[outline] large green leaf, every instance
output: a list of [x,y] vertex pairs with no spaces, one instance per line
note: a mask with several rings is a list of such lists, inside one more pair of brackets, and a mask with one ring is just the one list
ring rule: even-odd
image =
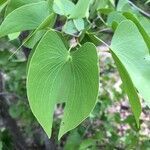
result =
[[92,110],[95,105],[97,99],[99,78],[98,67],[98,60],[96,51],[96,47],[91,43],[87,43],[82,46],[74,51],[68,51],[64,44],[62,40],[56,32],[52,31],[48,31],[44,36],[37,47],[30,61],[27,79],[27,91],[30,105],[33,112],[37,119],[40,123],[49,137],[51,136],[51,132],[53,117],[54,108],[57,103],[65,102],[65,108],[63,117],[60,128],[59,137],[60,138],[68,131],[74,128],[86,118]]
[[50,13],[49,11],[48,2],[44,1],[43,2],[35,3],[22,6],[15,10],[6,17],[0,26],[0,37],[4,36],[8,34],[17,32],[27,30],[31,30],[35,29],[48,17]]
[[73,9],[69,18],[75,19],[82,18],[86,18],[84,17],[88,18],[89,16],[89,8],[91,1],[89,0],[79,0],[74,9]]
[[24,5],[32,3],[36,3],[44,0],[9,0],[9,1],[6,11],[6,15],[7,15],[13,11],[14,10]]
[[140,101],[136,90],[130,77],[127,71],[116,55],[112,52],[112,55],[115,62],[117,66],[117,68],[119,72],[120,76],[122,80],[124,89],[127,94],[128,95],[132,110],[133,113],[135,117],[136,122],[138,127],[140,126],[139,124],[139,120],[141,113],[142,110]]
[[114,53],[118,58],[124,66],[132,80],[134,85],[137,89],[138,91],[145,100],[149,107],[150,105],[150,91],[149,93],[150,85],[150,59],[149,50],[145,42],[136,25],[131,21],[123,21],[118,27],[116,30],[116,31],[112,40],[111,48]]

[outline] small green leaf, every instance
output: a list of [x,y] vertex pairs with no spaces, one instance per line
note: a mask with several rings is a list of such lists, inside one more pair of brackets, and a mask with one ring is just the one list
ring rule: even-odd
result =
[[94,33],[89,33],[87,31],[83,38],[81,42],[82,43],[86,43],[87,41],[92,43],[97,46],[99,46],[101,42],[99,39]]
[[13,12],[6,16],[6,17],[0,26],[0,37],[13,33],[14,33],[26,30],[31,30],[35,29],[43,22],[45,18],[49,16],[50,12],[49,13],[48,3],[45,1],[37,3],[36,3],[25,5],[13,11]]
[[90,113],[95,105],[97,99],[99,79],[98,62],[96,48],[93,44],[89,43],[84,44],[83,46],[74,51],[69,52],[66,48],[62,40],[56,32],[52,31],[48,31],[44,36],[37,47],[30,61],[27,79],[27,91],[30,105],[33,112],[39,122],[42,126],[49,137],[51,136],[51,131],[53,119],[53,114],[56,103],[60,103],[65,102],[65,108],[63,117],[60,128],[59,135],[59,139],[67,132],[73,129],[81,123]]
[[105,6],[108,6],[108,0],[96,0],[95,4],[97,8],[96,10],[99,10],[107,7]]
[[72,133],[71,131],[67,139],[66,143],[64,147],[64,150],[71,150],[69,149],[74,150],[78,150],[81,142],[82,141],[82,137],[81,136],[78,132],[77,130],[73,130]]
[[81,19],[74,19],[73,21],[75,25],[75,27],[76,27],[78,31],[80,31],[84,30],[84,20],[80,18]]
[[137,89],[139,93],[144,99],[148,106],[150,106],[150,91],[149,93],[150,85],[150,79],[149,81],[150,73],[150,57],[149,50],[143,38],[135,24],[131,21],[123,21],[118,27],[115,32],[114,36],[112,40],[111,48],[114,53],[118,58],[128,72],[129,76],[130,76],[132,81],[134,85]]
[[70,15],[75,6],[75,4],[69,0],[54,0],[53,8],[54,12],[60,15],[62,15],[66,16]]
[[74,20],[71,20],[67,21],[63,27],[62,31],[63,29],[63,33],[64,32],[67,34],[73,35],[73,36],[77,35],[78,31],[73,21]]
[[8,37],[10,41],[15,40],[13,39],[17,39],[20,34],[20,32],[16,32],[16,33],[9,34]]
[[79,0],[76,5],[74,9],[72,11],[70,16],[68,17],[71,19],[86,18],[84,17],[88,18],[89,16],[89,7],[91,2],[89,1],[91,0]]

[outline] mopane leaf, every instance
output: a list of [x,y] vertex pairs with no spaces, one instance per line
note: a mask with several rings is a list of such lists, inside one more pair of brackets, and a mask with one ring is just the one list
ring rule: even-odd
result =
[[27,91],[30,105],[33,112],[39,122],[42,126],[49,137],[51,136],[51,132],[53,117],[54,108],[57,103],[65,102],[65,109],[60,128],[59,137],[60,138],[68,131],[74,128],[86,118],[92,110],[95,104],[97,99],[99,78],[98,63],[96,48],[92,43],[87,43],[82,46],[75,51],[68,51],[64,44],[62,40],[56,32],[52,31],[48,31],[44,36],[37,47],[30,61],[28,72],[27,81]]
[[49,13],[48,3],[46,1],[42,1],[44,2],[35,3],[22,6],[15,10],[7,16],[6,17],[0,26],[0,37],[4,36],[11,33],[15,33],[21,31],[28,30],[32,30],[38,27],[44,20],[45,19],[49,16],[50,12]]
[[118,58],[121,62],[125,68],[127,70],[130,77],[138,91],[145,100],[148,106],[150,106],[150,91],[149,93],[150,85],[150,57],[149,50],[143,38],[135,24],[131,21],[123,21],[118,27],[116,30],[116,31],[112,40],[111,48],[114,53]]
[[116,55],[112,52],[112,55],[117,66],[117,68],[121,77],[123,84],[124,89],[127,94],[128,95],[132,110],[133,114],[134,114],[137,125],[139,128],[139,120],[141,113],[142,110],[139,98],[136,90],[130,77],[127,71]]

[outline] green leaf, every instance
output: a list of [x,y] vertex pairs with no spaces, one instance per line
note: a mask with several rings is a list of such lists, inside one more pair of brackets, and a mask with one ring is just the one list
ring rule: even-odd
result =
[[89,12],[90,0],[79,0],[76,5],[74,9],[72,11],[70,16],[68,17],[71,19],[86,18],[84,17],[88,18],[89,16]]
[[39,42],[42,37],[43,37],[46,32],[46,30],[40,30],[38,31],[32,35],[31,36],[28,40],[28,37],[26,42],[25,40],[25,43],[23,45],[31,49],[33,49],[33,48],[36,44],[37,43]]
[[85,150],[92,146],[96,145],[96,140],[91,138],[87,139],[86,139],[81,142],[83,143],[80,143],[80,147],[79,150]]
[[95,105],[97,99],[99,79],[98,62],[96,47],[91,43],[87,43],[82,46],[75,51],[68,51],[65,46],[63,42],[57,33],[53,31],[48,31],[44,36],[37,47],[30,61],[27,79],[27,90],[30,106],[34,114],[39,122],[42,126],[49,137],[51,136],[51,131],[53,119],[53,114],[56,103],[60,103],[65,102],[65,108],[64,113],[61,124],[59,134],[59,139],[67,132],[73,129],[81,123],[90,113]]
[[82,19],[75,19],[73,20],[75,27],[76,27],[78,31],[80,31],[84,30],[84,20]]
[[111,12],[108,16],[107,21],[108,26],[111,26],[113,29],[114,30],[117,28],[118,24],[127,19],[126,18],[126,17],[121,14],[123,13],[120,12],[115,11]]
[[2,66],[6,66],[8,62],[8,59],[10,55],[10,52],[6,50],[4,51],[0,51],[0,68],[2,68]]
[[75,6],[75,4],[69,0],[54,0],[53,8],[54,12],[60,15],[62,15],[66,16],[70,15]]
[[24,45],[32,49],[36,44],[43,36],[46,32],[47,31],[46,28],[52,28],[54,26],[56,19],[56,14],[52,13],[46,18],[45,19],[36,29],[37,30],[35,30],[29,34],[29,36],[24,40],[25,41],[21,44]]
[[4,36],[11,33],[14,33],[26,30],[31,30],[35,29],[43,22],[45,18],[49,16],[50,12],[49,13],[48,3],[46,1],[42,1],[44,2],[35,3],[22,6],[15,10],[6,17],[0,26],[0,37]]
[[99,10],[107,7],[105,6],[108,6],[108,0],[96,0],[95,5],[97,6],[97,10]]
[[138,19],[141,24],[149,36],[150,36],[150,19],[147,18],[142,16],[142,15],[138,17]]
[[130,76],[132,81],[134,85],[137,89],[140,94],[144,99],[149,107],[150,105],[150,91],[149,93],[150,85],[150,78],[149,80],[150,74],[150,56],[149,51],[145,42],[143,38],[135,24],[131,21],[123,21],[118,27],[116,30],[116,31],[112,40],[111,48],[114,53],[118,58],[128,72],[129,76]]
[[7,0],[1,0],[0,2],[0,6],[4,4],[4,2],[5,4]]
[[7,8],[5,14],[7,15],[13,11],[14,10],[22,6],[27,4],[40,2],[44,0],[9,0]]
[[78,150],[81,143],[82,139],[81,135],[76,131],[78,130],[73,130],[69,135],[67,139],[66,143],[64,147],[64,150],[71,150],[69,149],[74,150]]
[[48,16],[48,17],[44,19],[42,23],[35,29],[37,30],[35,30],[29,34],[27,38],[22,42],[21,46],[19,46],[19,47],[10,57],[10,58],[18,52],[23,45],[24,45],[30,48],[33,48],[36,44],[42,37],[46,32],[47,31],[47,27],[48,29],[53,27],[55,23],[56,19],[56,14],[52,13]]
[[128,1],[129,0],[119,0],[117,7],[117,11],[124,11],[131,10],[131,7]]
[[15,40],[13,39],[17,39],[20,34],[20,32],[16,32],[16,33],[9,34],[8,37],[10,41]]
[[115,54],[112,51],[112,55],[115,62],[117,66],[117,68],[119,72],[120,76],[122,80],[124,89],[127,94],[128,95],[132,110],[133,113],[135,117],[136,122],[138,127],[140,126],[139,121],[139,120],[142,110],[139,98],[136,90],[130,77],[127,70],[126,69]]
[[71,20],[67,21],[63,27],[62,31],[63,29],[63,33],[64,32],[67,34],[73,35],[73,36],[77,35],[78,31],[73,21],[74,20]]
[[[145,31],[147,31],[147,26],[146,28],[144,24],[143,26],[142,20],[140,17],[139,20],[136,16],[128,12],[122,14],[126,17],[126,18],[131,20],[135,23],[143,37],[149,49],[150,52],[150,35],[147,35],[149,34]],[[150,22],[148,26],[147,24],[148,27],[150,24]]]
[[94,33],[89,33],[87,31],[83,38],[81,42],[82,43],[86,43],[87,41],[92,43],[97,46],[99,46],[101,42],[99,39]]
[[7,5],[8,1],[2,0],[4,1],[0,2],[0,14],[3,10]]

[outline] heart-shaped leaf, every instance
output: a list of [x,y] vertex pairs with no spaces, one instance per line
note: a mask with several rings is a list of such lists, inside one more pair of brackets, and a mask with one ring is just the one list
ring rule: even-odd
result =
[[150,105],[150,91],[149,93],[150,87],[150,57],[149,50],[145,42],[136,25],[131,21],[123,21],[118,27],[116,30],[116,31],[112,40],[111,48],[112,50],[124,66],[125,68],[128,72],[134,84],[138,91],[145,100],[149,107]]
[[37,28],[50,14],[50,12],[48,2],[44,1],[38,3],[36,3],[25,5],[21,7],[20,7],[12,12],[8,15],[7,16],[4,20],[0,26],[0,37],[7,35],[11,33],[15,33],[21,31],[28,30],[32,30]]
[[27,81],[27,91],[30,105],[33,112],[39,122],[42,126],[49,137],[51,136],[51,131],[53,119],[53,115],[55,104],[65,102],[65,108],[63,117],[60,128],[59,137],[60,138],[68,131],[74,128],[82,122],[89,114],[92,110],[95,105],[97,99],[99,79],[98,63],[98,59],[97,55],[96,48],[92,43],[87,43],[82,46],[74,51],[68,51],[59,35],[53,31],[48,31],[44,36],[37,47],[30,61],[28,72]]

